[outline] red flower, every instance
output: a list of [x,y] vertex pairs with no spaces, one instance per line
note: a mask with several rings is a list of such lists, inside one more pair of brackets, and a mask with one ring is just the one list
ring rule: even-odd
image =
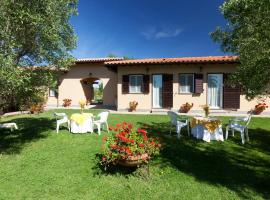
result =
[[143,148],[145,145],[141,143],[140,145],[139,143],[139,147]]
[[131,129],[133,128],[133,126],[130,122],[130,124],[128,124],[128,128]]
[[107,159],[104,155],[102,158],[102,161],[106,161]]

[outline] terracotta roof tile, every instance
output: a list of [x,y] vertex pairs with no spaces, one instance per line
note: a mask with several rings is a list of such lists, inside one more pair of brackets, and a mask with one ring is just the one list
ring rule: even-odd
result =
[[156,58],[142,59],[126,60],[122,60],[105,62],[106,65],[128,65],[147,64],[165,64],[184,63],[232,63],[239,62],[239,57],[237,56],[209,56],[207,57],[189,57],[169,58]]
[[86,58],[78,59],[74,62],[79,63],[96,63],[103,62],[114,61],[118,61],[123,60],[123,58],[117,57],[115,58]]

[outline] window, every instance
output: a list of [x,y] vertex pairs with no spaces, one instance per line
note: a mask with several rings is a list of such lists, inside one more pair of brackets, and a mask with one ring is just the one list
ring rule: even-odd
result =
[[49,89],[49,97],[56,97],[56,91],[53,89]]
[[129,78],[129,93],[142,93],[143,91],[142,92],[143,84],[143,76],[141,75],[130,75]]
[[180,84],[179,88],[179,92],[182,93],[193,93],[194,91],[194,74],[180,74],[179,79],[179,84]]

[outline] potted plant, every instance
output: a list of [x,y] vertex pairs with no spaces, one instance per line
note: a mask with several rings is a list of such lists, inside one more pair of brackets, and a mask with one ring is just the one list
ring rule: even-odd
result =
[[193,107],[193,103],[189,103],[187,102],[184,104],[182,104],[179,110],[180,113],[188,113],[191,108]]
[[63,107],[69,107],[71,104],[72,100],[70,99],[66,99],[68,98],[64,99],[63,100]]
[[267,104],[266,103],[266,99],[261,99],[259,100],[257,105],[255,105],[255,107],[252,111],[253,114],[258,115],[262,113],[266,108],[268,108]]
[[137,101],[131,101],[133,102],[129,102],[129,110],[130,112],[135,111],[136,111],[136,110],[138,103]]
[[100,155],[100,164],[106,168],[111,165],[120,165],[128,167],[134,167],[139,166],[144,163],[146,163],[150,160],[152,156],[157,155],[161,146],[157,138],[151,137],[148,134],[146,130],[140,128],[136,129],[129,123],[124,122],[121,124],[117,124],[116,127],[110,127],[111,133],[109,136],[103,139],[103,151]]
[[205,104],[207,105],[203,105],[202,107],[204,111],[205,117],[207,118],[210,112],[210,109],[209,105]]
[[81,99],[79,102],[80,107],[81,109],[81,113],[83,113],[83,111],[86,105],[86,100]]

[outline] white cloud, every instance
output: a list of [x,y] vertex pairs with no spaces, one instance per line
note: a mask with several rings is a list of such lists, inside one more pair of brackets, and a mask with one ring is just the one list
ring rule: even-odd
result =
[[176,37],[182,33],[183,31],[183,29],[181,28],[172,28],[166,27],[168,28],[163,28],[149,27],[148,29],[140,33],[147,39],[150,40],[155,40],[165,38],[169,38]]

